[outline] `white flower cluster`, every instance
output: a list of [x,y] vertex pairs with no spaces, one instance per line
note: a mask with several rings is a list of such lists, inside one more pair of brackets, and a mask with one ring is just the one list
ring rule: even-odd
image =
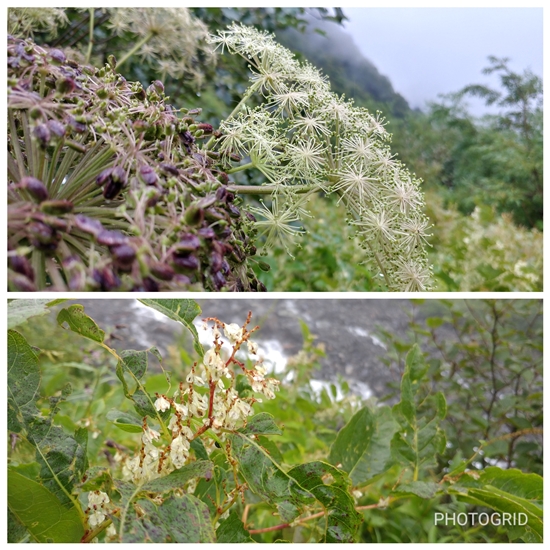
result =
[[[247,419],[253,413],[252,404],[261,400],[254,397],[240,397],[234,386],[235,379],[234,366],[238,367],[247,378],[253,391],[262,394],[268,399],[273,399],[279,387],[279,380],[266,377],[267,372],[258,353],[258,346],[248,338],[253,333],[246,328],[250,320],[250,314],[243,327],[236,324],[225,324],[216,319],[206,319],[214,323],[212,329],[213,345],[204,355],[199,373],[195,364],[185,382],[181,383],[172,397],[158,394],[154,406],[159,413],[172,412],[167,426],[171,439],[170,444],[163,448],[160,442],[161,434],[148,426],[144,418],[140,452],[123,463],[123,474],[126,479],[131,479],[135,482],[142,482],[161,477],[185,465],[189,459],[191,442],[210,429],[218,441],[223,441],[226,434],[245,424]],[[249,369],[234,356],[246,342],[249,356],[257,357],[254,367]],[[230,344],[227,350],[222,339],[222,332]]]
[[[389,290],[422,291],[429,290],[432,276],[425,249],[429,232],[429,222],[423,212],[424,200],[419,181],[399,162],[393,158],[388,144],[391,139],[378,112],[376,116],[331,92],[326,78],[310,64],[297,62],[293,53],[276,42],[273,36],[242,25],[233,25],[209,39],[219,47],[246,58],[252,72],[251,85],[240,104],[220,127],[223,135],[218,141],[219,152],[228,156],[235,153],[249,156],[252,164],[261,171],[274,188],[271,212],[266,207],[254,211],[265,219],[257,223],[268,234],[267,247],[280,238],[288,252],[290,243],[300,234],[294,223],[303,217],[308,195],[321,191],[337,194],[347,209],[350,223],[354,224],[371,264],[384,277]],[[253,109],[246,107],[246,101],[255,93],[263,95],[262,105]]]
[[[85,512],[88,516],[88,525],[92,529],[102,524],[107,518],[108,505],[110,502],[108,495],[101,491],[98,490],[92,491],[88,494],[88,507]],[[111,524],[107,527],[106,534],[110,537],[116,535],[116,530],[113,524]]]
[[177,78],[185,77],[194,79],[199,86],[204,76],[196,62],[199,57],[205,62],[211,62],[215,57],[213,53],[204,43],[207,36],[207,27],[203,22],[193,16],[188,8],[132,8],[106,8],[110,14],[109,24],[114,31],[121,35],[131,33],[136,36],[136,44],[142,44],[136,53],[143,59],[157,64],[160,71],[163,75],[162,80],[168,75]]

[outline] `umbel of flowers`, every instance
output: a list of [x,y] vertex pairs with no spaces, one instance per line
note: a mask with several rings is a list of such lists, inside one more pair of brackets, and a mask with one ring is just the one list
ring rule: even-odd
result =
[[[247,330],[251,315],[250,313],[244,325],[226,324],[214,318],[205,319],[204,330],[209,330],[209,322],[213,323],[212,330],[213,346],[205,353],[201,365],[194,364],[186,379],[171,396],[158,394],[154,406],[161,414],[170,411],[169,420],[155,429],[149,426],[144,417],[140,451],[130,458],[117,457],[123,462],[123,475],[138,484],[166,475],[193,460],[190,456],[191,441],[201,438],[206,449],[213,449],[215,444],[223,445],[227,435],[245,425],[248,417],[253,414],[253,404],[263,398],[274,399],[280,381],[266,376],[267,370],[263,365],[257,344],[250,340],[250,336],[257,329]],[[246,396],[236,390],[236,371],[244,375],[249,387]],[[254,365],[250,368],[235,356],[245,346]],[[163,434],[169,441],[169,445],[163,444]],[[259,393],[263,397],[254,397]]]
[[[429,222],[423,212],[424,200],[418,181],[402,164],[393,158],[389,145],[390,137],[378,112],[375,116],[331,92],[326,78],[310,64],[298,62],[290,51],[276,42],[273,36],[242,25],[235,24],[210,39],[219,48],[241,56],[248,62],[251,71],[250,86],[232,113],[221,125],[222,135],[217,141],[213,139],[207,144],[228,158],[233,154],[249,157],[250,162],[234,168],[232,172],[253,166],[264,174],[272,200],[270,209],[264,206],[254,211],[263,218],[257,224],[267,235],[267,246],[280,238],[290,253],[290,243],[300,235],[294,223],[307,215],[307,199],[314,193],[336,193],[347,211],[349,223],[355,225],[373,269],[383,277],[389,290],[422,291],[430,288],[431,270],[427,260],[426,240],[429,235]],[[261,105],[254,107],[247,105],[259,98]]]
[[259,290],[263,289],[246,262],[254,253],[254,216],[241,212],[236,196],[226,188],[229,181],[216,152],[200,151],[199,142],[215,134],[211,125],[197,123],[193,117],[199,112],[176,111],[166,100],[162,82],[156,81],[146,88],[136,82],[127,82],[117,71],[114,57],[101,69],[75,63],[61,50],[37,46],[31,41],[8,37],[8,281],[10,290],[26,291],[43,290],[198,290]]

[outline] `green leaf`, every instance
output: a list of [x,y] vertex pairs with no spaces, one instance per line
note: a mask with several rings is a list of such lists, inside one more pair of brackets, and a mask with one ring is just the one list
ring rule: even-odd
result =
[[543,478],[536,474],[526,474],[517,469],[511,469],[503,470],[497,467],[490,467],[480,472],[466,472],[453,486],[448,489],[449,493],[457,495],[459,499],[481,506],[485,506],[503,513],[525,513],[529,522],[524,526],[517,525],[510,528],[508,534],[512,540],[520,538],[527,542],[542,542],[542,520]]
[[255,542],[251,537],[238,516],[235,511],[231,510],[229,516],[224,520],[220,524],[216,531],[216,538],[218,543],[253,543]]
[[446,401],[444,395],[440,392],[434,395],[427,395],[420,391],[422,379],[429,367],[416,343],[407,354],[405,370],[401,382],[401,401],[393,407],[392,412],[394,419],[399,423],[400,429],[394,434],[391,444],[391,452],[395,459],[413,470],[413,480],[417,482],[421,466],[426,467],[434,463],[436,455],[444,452],[446,443],[445,433],[440,429],[440,423],[446,416]]
[[44,486],[23,476],[8,468],[8,505],[11,512],[21,524],[25,526],[36,542],[73,543],[79,542],[84,534],[84,529],[79,512],[74,505],[66,507]]
[[301,512],[301,507],[313,501],[313,496],[306,490],[300,486],[298,482],[284,472],[280,465],[276,463],[273,459],[256,441],[245,434],[237,433],[231,437],[233,457],[237,460],[240,472],[247,482],[249,489],[254,493],[260,496],[266,501],[276,505],[283,521],[289,522],[296,518]]
[[194,342],[194,348],[201,358],[204,356],[204,351],[200,343],[197,331],[192,321],[201,313],[201,309],[195,301],[186,299],[140,299],[139,301],[145,305],[154,309],[162,313],[171,319],[182,323],[192,334]]
[[8,305],[8,329],[11,329],[23,323],[31,317],[45,315],[49,313],[48,307],[65,300],[35,299],[17,299],[9,302]]
[[104,340],[105,335],[104,331],[100,329],[93,319],[92,319],[84,313],[84,306],[76,304],[63,309],[58,313],[57,320],[58,324],[63,327],[65,322],[67,324],[70,330],[82,336],[97,342],[102,343]]
[[389,407],[384,406],[375,410],[365,407],[357,412],[346,425],[341,429],[331,447],[329,458],[329,462],[333,464],[342,464],[341,468],[349,474],[354,486],[361,485],[387,470],[392,464],[392,459],[390,443],[397,427]]
[[24,426],[26,417],[34,415],[38,413],[34,402],[37,396],[40,384],[41,376],[37,357],[33,350],[22,335],[13,330],[8,330],[8,429],[19,434]]
[[125,526],[121,542],[128,543],[150,542],[155,543],[212,543],[216,541],[215,534],[210,518],[208,507],[201,501],[192,495],[187,494],[181,497],[172,496],[165,500],[162,505],[156,506],[151,500],[140,500],[136,503],[144,514],[136,514],[129,525]]
[[21,524],[15,515],[11,511],[8,506],[8,515],[7,528],[8,533],[7,542],[10,543],[16,543],[27,542],[29,534],[25,526]]
[[60,427],[53,425],[53,419],[58,410],[58,403],[66,398],[70,391],[69,384],[64,388],[61,396],[50,398],[50,414],[46,417],[41,415],[34,402],[40,382],[40,373],[36,356],[24,338],[14,330],[8,332],[8,385],[9,389],[8,406],[8,427],[13,431],[20,432],[25,430],[28,442],[36,448],[36,459],[41,468],[40,477],[46,488],[56,496],[62,504],[69,504],[77,499],[71,495],[74,483],[79,480],[87,467],[87,432],[84,428],[77,430],[72,437]]
[[422,498],[427,499],[433,498],[438,493],[444,489],[438,484],[434,482],[412,481],[414,482],[403,483],[399,484],[397,488],[391,493],[396,494],[413,494]]
[[191,479],[201,477],[209,479],[213,476],[213,464],[209,461],[203,460],[188,464],[164,477],[153,480],[145,484],[142,489],[149,492],[164,492],[173,489],[182,488],[185,483]]
[[252,417],[247,423],[245,427],[239,430],[240,433],[247,434],[276,435],[282,435],[282,432],[275,422],[273,415],[263,412]]
[[114,424],[120,429],[127,432],[134,433],[140,433],[143,431],[142,426],[142,419],[132,413],[120,411],[116,409],[112,409],[107,413],[106,418]]
[[[288,475],[294,478],[302,487],[310,492],[324,506],[326,513],[324,524],[325,528],[324,535],[322,542],[335,543],[348,543],[355,542],[358,529],[362,521],[362,515],[355,510],[354,500],[347,490],[349,482],[346,474],[326,463],[318,461],[297,466],[289,471]],[[323,480],[327,476],[332,476],[332,484],[326,484]]]
[[139,351],[131,350],[125,350],[120,353],[121,360],[117,362],[116,371],[116,375],[122,383],[125,397],[132,401],[137,412],[142,417],[147,416],[160,420],[162,415],[154,408],[154,404],[155,398],[148,393],[141,381],[148,368],[148,353],[150,350]]

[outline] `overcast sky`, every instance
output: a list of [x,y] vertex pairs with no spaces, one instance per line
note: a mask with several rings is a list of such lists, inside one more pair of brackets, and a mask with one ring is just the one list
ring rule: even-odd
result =
[[[390,79],[396,91],[403,95],[412,107],[424,107],[427,100],[437,100],[438,94],[457,91],[465,85],[477,83],[494,84],[498,79],[482,74],[482,69],[488,65],[488,56],[509,57],[511,69],[520,73],[529,68],[540,77],[543,73],[543,8],[344,8],[344,13],[349,19],[345,24],[345,29],[353,35],[355,43],[366,57],[375,64],[379,71]],[[486,111],[481,100],[468,99],[471,112],[477,116]]]

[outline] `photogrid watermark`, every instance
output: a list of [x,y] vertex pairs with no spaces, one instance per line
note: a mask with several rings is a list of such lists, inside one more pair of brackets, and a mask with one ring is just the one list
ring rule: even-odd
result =
[[478,512],[448,513],[436,512],[434,515],[434,525],[456,526],[477,525],[485,526],[489,525],[498,526],[519,526],[527,525],[528,517],[525,513],[492,513]]

